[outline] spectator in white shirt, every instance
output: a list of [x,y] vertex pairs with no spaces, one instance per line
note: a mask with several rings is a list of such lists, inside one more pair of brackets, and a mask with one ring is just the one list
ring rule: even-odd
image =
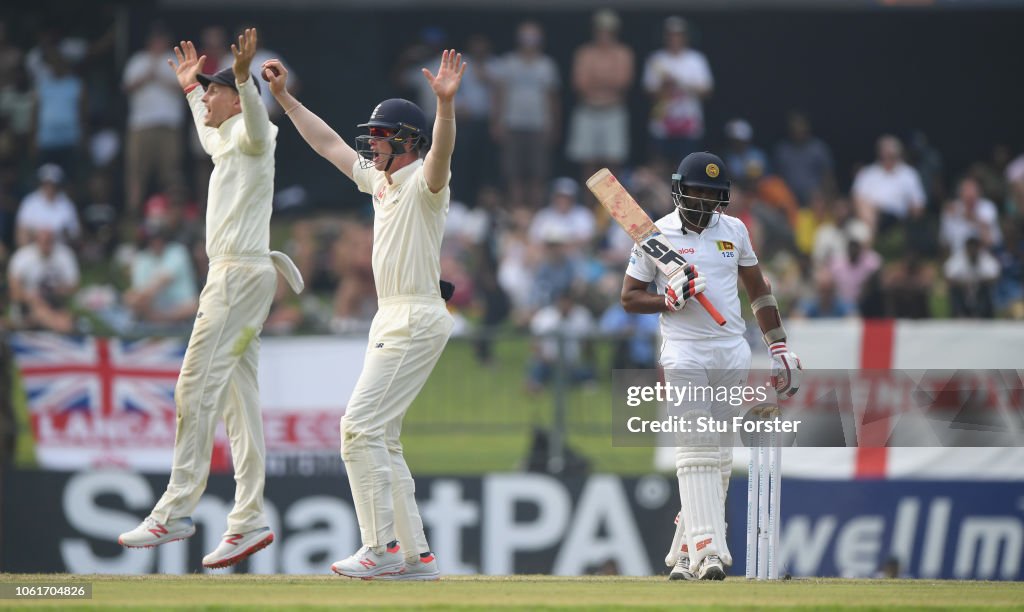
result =
[[145,246],[135,256],[131,265],[131,287],[124,297],[126,305],[133,310],[136,320],[146,328],[172,326],[187,323],[196,315],[198,300],[195,277],[189,252],[183,245],[169,240],[169,227],[159,217],[146,220],[144,228]]
[[999,224],[998,210],[995,204],[982,196],[981,187],[974,177],[966,177],[960,182],[958,199],[948,204],[942,214],[939,240],[954,254],[963,249],[968,239],[973,236],[978,238],[984,247],[992,248],[1002,244],[1002,236]]
[[589,244],[595,235],[596,223],[592,211],[578,203],[579,186],[573,178],[562,177],[554,180],[550,205],[538,211],[531,224],[529,232],[530,240],[535,245],[543,244],[548,237],[555,234],[566,236],[571,247],[582,248]]
[[16,242],[19,247],[29,244],[32,233],[41,230],[49,230],[61,241],[66,242],[78,239],[81,230],[75,205],[60,187],[65,175],[59,165],[53,164],[45,164],[38,169],[37,176],[40,184],[38,189],[28,194],[21,202],[16,219]]
[[69,247],[57,241],[54,233],[46,228],[34,231],[32,241],[16,251],[12,257],[8,269],[8,280],[12,310],[12,319],[19,326],[30,329],[42,329],[64,333],[73,332],[73,319],[68,300],[78,287],[79,275],[77,260]]
[[586,308],[578,304],[571,292],[567,291],[559,296],[556,302],[539,310],[533,317],[530,323],[531,334],[537,337],[534,346],[534,355],[530,365],[528,387],[531,392],[539,392],[549,380],[560,362],[571,382],[577,383],[593,379],[593,369],[587,363],[585,356],[586,348],[584,344],[586,336],[596,331],[596,325],[592,316]]
[[135,53],[129,60],[124,71],[122,86],[129,99],[125,169],[126,204],[129,214],[139,217],[141,204],[149,193],[147,188],[154,174],[158,180],[160,190],[168,194],[178,205],[183,197],[184,179],[182,170],[183,150],[182,131],[185,115],[185,106],[181,99],[180,87],[173,72],[167,69],[167,61],[172,58],[170,39],[165,32],[157,29],[151,32],[145,48]]
[[903,161],[903,147],[898,138],[885,134],[877,141],[877,161],[858,172],[852,188],[857,214],[876,232],[884,231],[893,225],[909,218],[917,218],[923,213],[926,199],[924,189],[917,171]]
[[954,254],[945,262],[944,271],[949,287],[949,295],[953,317],[982,318],[990,318],[994,317],[993,296],[993,289],[1001,271],[999,263],[991,253],[983,247],[982,242],[977,236],[970,236],[965,242],[964,248]]
[[643,79],[644,87],[653,100],[649,125],[650,133],[653,139],[655,157],[673,166],[689,153],[699,150],[704,133],[704,121],[701,101],[711,95],[713,84],[712,74],[706,58],[702,53],[689,47],[689,26],[685,20],[677,16],[671,16],[664,21],[664,47],[648,57],[645,64]]

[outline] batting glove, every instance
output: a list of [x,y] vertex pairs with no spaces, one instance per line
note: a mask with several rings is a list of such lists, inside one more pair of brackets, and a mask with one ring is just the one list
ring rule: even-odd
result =
[[779,399],[787,399],[795,395],[799,388],[802,372],[801,360],[794,353],[788,350],[785,340],[773,343],[769,346],[772,364],[771,381],[776,390]]
[[665,302],[669,312],[677,312],[685,306],[687,301],[705,290],[706,286],[706,281],[703,276],[699,275],[696,265],[688,263],[683,266],[680,272],[673,276],[668,282],[665,289]]

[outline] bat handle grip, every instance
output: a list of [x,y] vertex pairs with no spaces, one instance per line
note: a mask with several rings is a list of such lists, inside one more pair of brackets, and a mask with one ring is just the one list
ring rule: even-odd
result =
[[719,326],[723,326],[727,323],[724,318],[702,292],[695,297],[698,301]]

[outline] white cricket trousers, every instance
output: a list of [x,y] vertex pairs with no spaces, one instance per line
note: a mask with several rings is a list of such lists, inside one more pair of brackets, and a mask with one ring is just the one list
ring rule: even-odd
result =
[[409,557],[429,550],[415,498],[415,485],[405,460],[399,436],[404,415],[426,381],[443,351],[454,325],[442,298],[401,296],[379,300],[379,309],[372,322],[363,369],[341,421],[341,455],[345,463],[363,544],[372,547],[383,546],[395,539],[399,540],[404,553]]
[[277,273],[269,255],[222,256],[211,259],[207,282],[200,296],[199,309],[186,352],[175,391],[177,422],[172,471],[168,487],[151,514],[159,522],[191,515],[206,487],[217,421],[223,415],[230,442],[236,485],[235,504],[227,519],[227,534],[237,534],[268,526],[262,509],[265,474],[265,447],[257,381],[259,335],[270,308],[276,287]]

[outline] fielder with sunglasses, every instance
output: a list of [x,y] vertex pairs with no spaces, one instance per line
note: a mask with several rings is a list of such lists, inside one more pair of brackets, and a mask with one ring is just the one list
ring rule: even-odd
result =
[[355,579],[438,580],[438,565],[429,548],[414,495],[414,484],[399,441],[402,419],[440,357],[454,324],[440,291],[440,250],[449,201],[450,164],[456,136],[454,98],[466,67],[461,55],[452,50],[444,52],[436,75],[424,68],[423,74],[438,97],[432,145],[426,133],[426,117],[420,107],[404,99],[387,99],[375,107],[368,122],[358,125],[368,131],[357,138],[354,149],[314,113],[308,110],[287,91],[287,71],[278,60],[268,60],[262,67],[263,78],[269,81],[272,92],[307,144],[355,182],[360,191],[372,195],[375,215],[372,263],[379,307],[371,327],[364,367],[341,421],[341,452],[349,478],[363,546],[352,555],[331,565],[334,572]]

